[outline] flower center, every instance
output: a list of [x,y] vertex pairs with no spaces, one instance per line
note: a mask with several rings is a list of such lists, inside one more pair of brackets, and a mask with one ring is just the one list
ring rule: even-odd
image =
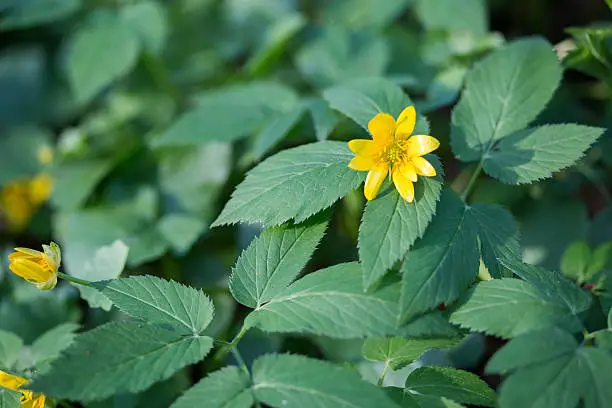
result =
[[408,159],[408,155],[404,145],[404,141],[393,141],[388,147],[384,149],[381,155],[381,159],[389,163],[395,165],[402,163]]

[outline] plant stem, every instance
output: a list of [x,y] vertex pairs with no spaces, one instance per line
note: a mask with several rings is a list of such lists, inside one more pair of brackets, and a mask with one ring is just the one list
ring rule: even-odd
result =
[[240,367],[245,373],[248,376],[250,376],[250,373],[246,364],[239,351],[237,347],[233,347],[232,346],[231,351],[234,357],[238,363]]
[[378,386],[382,386],[387,373],[389,368],[389,362],[387,361],[386,360],[385,365],[379,377],[377,384]]
[[91,282],[81,279],[75,277],[58,271],[58,277],[62,278],[63,279],[74,283],[77,284],[90,287],[93,287],[91,283]]
[[481,158],[473,172],[467,185],[463,191],[460,196],[463,201],[466,201],[469,195],[473,189],[478,178],[482,170],[483,166],[483,158]]

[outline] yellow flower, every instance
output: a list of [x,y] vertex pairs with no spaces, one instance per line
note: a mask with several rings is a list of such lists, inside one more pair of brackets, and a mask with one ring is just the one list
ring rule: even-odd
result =
[[45,394],[34,394],[33,392],[26,390],[20,388],[24,385],[27,384],[28,380],[24,378],[6,373],[0,370],[0,386],[10,390],[21,392],[21,406],[25,408],[44,408],[45,404]]
[[412,105],[403,110],[396,121],[392,116],[386,113],[379,113],[367,124],[373,140],[359,139],[351,140],[347,145],[356,155],[349,164],[349,168],[360,171],[369,171],[366,180],[364,190],[365,197],[370,201],[376,197],[385,178],[389,174],[392,178],[396,188],[405,201],[412,202],[414,199],[414,187],[413,183],[417,181],[417,175],[432,177],[436,175],[436,169],[422,156],[437,149],[440,144],[436,138],[425,135],[412,135],[416,122],[416,111]]
[[53,186],[53,180],[49,174],[45,173],[41,173],[30,180],[18,180],[7,183],[0,193],[0,206],[4,215],[8,222],[10,229],[14,231],[19,231],[25,228],[42,203],[46,201],[51,194]]
[[9,268],[12,272],[37,286],[40,290],[49,290],[54,288],[57,283],[57,275],[61,260],[61,252],[59,246],[55,243],[51,241],[50,245],[43,245],[43,252],[38,251],[27,248],[15,248],[15,252],[8,256],[10,263]]

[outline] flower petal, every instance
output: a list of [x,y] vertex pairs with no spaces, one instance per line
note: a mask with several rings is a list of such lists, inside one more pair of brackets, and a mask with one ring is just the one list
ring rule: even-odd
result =
[[386,113],[381,113],[377,114],[374,118],[369,121],[368,125],[368,129],[372,135],[373,139],[376,144],[385,145],[390,144],[393,140],[396,125],[395,120],[392,116]]
[[0,370],[0,387],[6,388],[10,390],[17,391],[23,385],[29,381],[24,378],[18,376],[12,375]]
[[358,155],[351,160],[348,166],[352,169],[354,170],[361,171],[365,171],[370,170],[373,166],[374,168],[374,162],[372,158],[367,156]]
[[368,155],[374,152],[375,148],[374,140],[360,139],[355,139],[348,142],[348,146],[351,151],[356,154]]
[[364,194],[367,200],[373,200],[377,195],[383,182],[386,177],[388,172],[388,168],[383,168],[379,167],[371,169],[369,172],[366,179],[364,189]]
[[47,283],[54,274],[53,272],[47,270],[40,265],[30,260],[19,259],[14,261],[9,265],[9,269],[14,273],[19,276],[31,282],[36,283]]
[[408,106],[401,112],[397,120],[396,129],[396,136],[401,138],[405,138],[411,135],[414,130],[416,123],[416,111],[414,106]]
[[397,190],[405,201],[412,202],[414,199],[414,187],[413,183],[410,179],[405,177],[401,172],[397,171],[393,173],[393,181]]
[[20,253],[27,254],[28,256],[35,257],[41,257],[43,254],[43,252],[42,252],[28,248],[18,247],[16,248],[14,248],[14,250]]
[[425,135],[413,135],[408,139],[407,146],[407,152],[410,157],[421,156],[429,153],[435,150],[440,146],[440,142],[435,138],[431,136]]
[[411,163],[405,163],[401,165],[400,165],[398,171],[403,174],[402,175],[410,180],[410,181],[415,182],[417,181],[417,173],[415,168],[413,164]]
[[425,176],[431,177],[436,175],[436,170],[427,160],[422,157],[413,157],[411,161],[415,168],[417,174]]

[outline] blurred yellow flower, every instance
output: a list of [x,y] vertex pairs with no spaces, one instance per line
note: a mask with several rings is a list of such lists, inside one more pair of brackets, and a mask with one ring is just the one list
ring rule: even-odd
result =
[[360,171],[369,171],[366,180],[364,190],[365,197],[370,201],[376,197],[383,182],[388,174],[392,177],[395,186],[404,200],[410,202],[414,201],[414,187],[413,183],[417,181],[417,175],[432,177],[436,175],[436,169],[422,156],[437,149],[440,144],[436,138],[425,135],[412,135],[416,122],[416,112],[413,106],[409,106],[402,111],[396,121],[392,116],[386,113],[378,113],[368,124],[368,128],[374,140],[360,139],[351,140],[347,145],[356,155],[349,164],[350,168]]
[[14,231],[19,231],[25,228],[40,206],[48,199],[51,194],[53,186],[53,180],[49,174],[42,173],[29,180],[19,180],[8,182],[0,192],[0,207],[9,225],[9,228]]
[[24,378],[6,373],[0,370],[0,386],[10,390],[21,392],[21,406],[27,408],[44,408],[45,404],[45,394],[34,394],[33,392],[26,390],[20,388],[24,385],[27,384],[28,380]]
[[43,252],[38,251],[27,248],[15,248],[15,252],[8,256],[10,263],[9,268],[12,272],[37,286],[40,290],[48,290],[52,289],[56,286],[58,270],[61,262],[61,251],[59,246],[55,243],[51,241],[50,245],[43,245]]
[[44,165],[50,165],[53,161],[53,150],[50,146],[46,145],[42,145],[39,149],[37,153],[37,156],[40,163]]

